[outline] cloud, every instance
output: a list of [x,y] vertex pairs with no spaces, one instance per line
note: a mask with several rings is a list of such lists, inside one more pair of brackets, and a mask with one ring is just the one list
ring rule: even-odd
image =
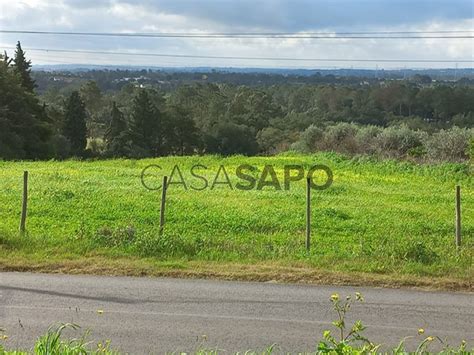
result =
[[[139,2],[143,6],[156,11],[182,15],[191,18],[208,21],[215,26],[239,29],[245,28],[287,31],[306,31],[322,29],[351,29],[355,26],[359,28],[400,26],[426,22],[434,20],[441,21],[472,19],[473,13],[473,4],[471,0],[400,0],[396,1],[390,0],[262,0],[180,0],[144,0]],[[138,2],[124,0],[130,4],[135,4]]]
[[[60,31],[111,32],[248,32],[256,31],[277,32],[312,31],[408,31],[473,30],[473,3],[469,0],[362,0],[358,1],[348,0],[174,0],[64,0],[60,1],[28,0],[8,1],[0,0],[0,29]],[[14,35],[0,34],[0,46],[11,47],[20,39],[25,48],[53,48],[189,54],[227,56],[324,58],[341,58],[392,59],[399,58],[422,59],[472,59],[474,44],[473,39],[445,40],[351,40],[255,39],[163,39]],[[51,62],[132,64],[143,65],[187,65],[316,67],[327,66],[363,66],[356,62],[342,63],[321,62],[283,62],[269,61],[185,59],[72,54],[44,53],[29,51],[35,63]],[[429,66],[447,67],[447,64],[433,64]],[[400,66],[407,64],[394,63],[389,66]],[[426,63],[408,66],[427,66]]]

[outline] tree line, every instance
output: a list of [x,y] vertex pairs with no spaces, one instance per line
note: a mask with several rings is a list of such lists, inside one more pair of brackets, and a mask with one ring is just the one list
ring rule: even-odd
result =
[[[468,154],[458,152],[470,144],[474,122],[474,87],[461,82],[449,84],[434,84],[426,78],[407,81],[400,80],[372,83],[360,82],[356,85],[302,84],[285,84],[254,86],[204,83],[184,84],[166,92],[158,85],[129,82],[117,90],[102,91],[96,81],[75,82],[60,88],[53,85],[39,96],[35,94],[35,82],[32,77],[31,64],[18,42],[14,57],[10,59],[6,54],[0,58],[0,159],[37,159],[79,157],[128,157],[133,158],[211,153],[224,155],[237,154],[251,155],[276,153],[290,149],[304,151],[333,150],[351,154],[373,154],[401,158],[412,157],[447,160],[464,160]],[[453,156],[435,149],[434,137],[444,137],[443,132],[460,144]]]

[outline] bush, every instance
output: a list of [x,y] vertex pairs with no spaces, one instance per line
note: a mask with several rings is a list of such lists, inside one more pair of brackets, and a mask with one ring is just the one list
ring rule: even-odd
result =
[[465,128],[454,127],[447,130],[441,130],[426,138],[424,144],[428,156],[431,160],[440,161],[459,162],[468,159],[470,142],[473,140],[474,134],[474,130],[465,129]]
[[298,143],[301,151],[313,152],[321,148],[323,141],[324,137],[324,133],[322,129],[314,125],[310,125],[301,135],[300,141]]
[[392,158],[399,158],[406,157],[410,151],[422,146],[423,133],[418,131],[414,131],[403,125],[404,126],[396,126],[385,128],[375,139],[375,144],[376,150],[380,156]]
[[289,148],[290,151],[293,151],[301,153],[310,153],[309,147],[301,140],[299,140],[296,142],[291,144]]
[[342,153],[347,153],[352,154],[357,153],[357,144],[355,138],[359,128],[356,125],[347,123],[340,123],[333,126],[328,127],[324,134],[324,145],[326,150],[330,150]]
[[290,146],[290,150],[306,153],[318,151],[332,151],[349,155],[360,154],[374,155],[381,158],[393,158],[398,159],[409,158],[419,160],[425,160],[451,162],[462,162],[474,157],[474,129],[454,127],[447,130],[441,130],[431,135],[424,131],[411,129],[405,125],[383,128],[376,126],[359,126],[355,124],[341,123],[323,129],[311,124],[300,136],[299,140]]
[[357,132],[355,136],[355,141],[357,145],[358,152],[366,154],[372,154],[376,153],[375,139],[382,131],[381,127],[374,126],[368,125],[370,126],[365,126],[360,128]]
[[106,146],[104,140],[100,138],[89,138],[87,141],[87,145],[86,150],[90,151],[91,156],[99,156],[103,154],[105,150]]

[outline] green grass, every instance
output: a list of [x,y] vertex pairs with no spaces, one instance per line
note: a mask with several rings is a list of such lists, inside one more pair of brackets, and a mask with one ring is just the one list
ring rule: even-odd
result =
[[[110,349],[110,342],[100,342],[94,346],[93,346],[91,342],[87,341],[88,331],[84,332],[79,338],[64,339],[63,334],[65,330],[77,331],[79,327],[78,325],[67,323],[65,323],[51,326],[46,333],[38,338],[35,342],[32,351],[16,350],[5,350],[3,344],[0,343],[0,355],[26,355],[30,354],[39,355],[97,355],[101,354],[110,355],[119,355],[119,352]],[[4,336],[3,336],[4,343],[9,338]]]
[[[386,276],[394,280],[406,277],[450,280],[470,286],[474,275],[472,261],[474,245],[474,204],[473,181],[468,164],[449,164],[432,166],[390,161],[379,162],[368,159],[350,159],[334,154],[303,155],[285,154],[275,157],[170,157],[135,161],[131,160],[44,162],[0,162],[0,267],[4,269],[42,265],[60,265],[70,260],[85,263],[89,260],[122,261],[131,270],[137,265],[175,270],[188,269],[196,265],[275,265],[285,267],[296,267],[348,274],[361,273]],[[273,165],[282,181],[284,164],[301,164],[308,168],[317,162],[328,165],[334,171],[334,183],[328,190],[313,192],[313,235],[311,252],[305,252],[305,182],[292,183],[290,192],[271,189],[242,191],[220,186],[202,191],[184,191],[181,186],[171,186],[168,191],[165,232],[159,237],[160,191],[149,191],[141,185],[140,176],[142,169],[149,164],[160,164],[168,174],[175,164],[179,165],[187,182],[196,185],[201,182],[189,176],[189,167],[198,163],[208,166],[207,177],[212,181],[220,165],[224,165],[232,180],[236,183],[235,168],[241,164],[250,164],[262,168],[268,164]],[[463,217],[463,248],[457,252],[454,243],[454,188],[456,184],[462,185]],[[20,217],[22,177],[23,169],[30,172],[30,191],[27,235],[19,237],[18,226]]]

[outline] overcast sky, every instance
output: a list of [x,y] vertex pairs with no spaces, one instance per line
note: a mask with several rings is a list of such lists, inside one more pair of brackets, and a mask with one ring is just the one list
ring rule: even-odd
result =
[[[412,31],[474,31],[474,0],[232,0],[59,0],[55,1],[37,0],[0,0],[0,30],[16,30],[102,32],[298,32]],[[383,63],[285,62],[254,60],[243,60],[131,57],[91,54],[35,52],[32,48],[58,48],[63,49],[227,56],[369,59],[419,59],[472,60],[474,52],[474,39],[424,39],[420,40],[392,39],[388,40],[298,39],[207,39],[116,38],[63,36],[45,36],[18,34],[0,34],[0,49],[12,47],[18,39],[36,64],[86,63],[170,66],[298,67],[316,68],[335,67],[405,67],[454,67],[455,63],[428,64],[404,63]],[[472,67],[472,63],[461,63],[459,67]]]

